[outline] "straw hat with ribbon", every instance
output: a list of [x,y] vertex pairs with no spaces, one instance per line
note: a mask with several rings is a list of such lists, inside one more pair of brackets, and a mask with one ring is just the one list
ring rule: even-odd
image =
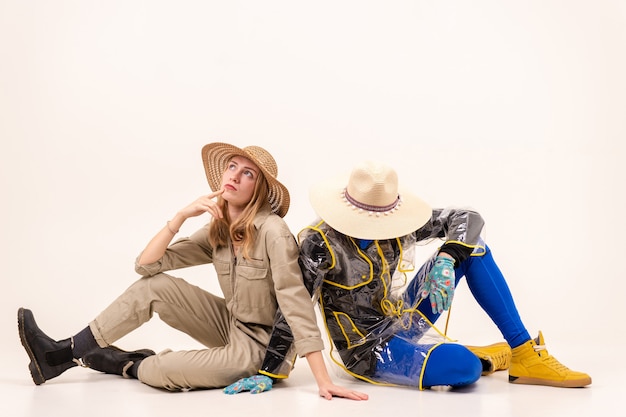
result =
[[266,179],[269,187],[269,193],[268,198],[272,211],[282,217],[284,217],[288,211],[290,203],[290,196],[286,187],[277,180],[278,169],[275,160],[268,151],[258,146],[249,146],[241,148],[226,143],[216,142],[205,145],[202,149],[202,158],[208,182],[212,190],[215,191],[221,187],[222,176],[227,167],[228,162],[235,156],[241,156],[250,160],[259,167]]
[[356,165],[349,176],[342,176],[319,183],[311,189],[309,197],[314,210],[328,225],[342,233],[355,238],[372,240],[389,239],[406,235],[418,229],[432,217],[432,208],[418,197],[398,186],[397,173],[390,166],[370,161]]

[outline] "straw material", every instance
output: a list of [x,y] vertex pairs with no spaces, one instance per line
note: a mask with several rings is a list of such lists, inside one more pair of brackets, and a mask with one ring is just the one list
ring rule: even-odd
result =
[[212,190],[215,191],[219,189],[221,185],[222,176],[227,167],[228,162],[235,156],[241,156],[247,158],[256,164],[262,171],[269,185],[269,196],[268,198],[272,211],[282,217],[284,217],[288,211],[290,203],[290,196],[286,187],[277,180],[278,168],[274,159],[268,151],[258,146],[249,146],[242,149],[226,143],[216,142],[205,145],[202,150],[202,158],[208,182]]
[[390,166],[368,161],[355,167],[349,177],[345,175],[322,182],[311,189],[309,197],[314,210],[318,216],[332,227],[342,233],[355,238],[372,240],[377,239],[389,239],[406,235],[415,231],[424,225],[432,217],[432,207],[411,193],[399,187],[397,174]]

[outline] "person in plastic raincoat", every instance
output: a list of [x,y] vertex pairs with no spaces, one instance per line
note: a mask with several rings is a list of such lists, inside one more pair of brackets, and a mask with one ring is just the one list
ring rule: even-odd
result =
[[[372,162],[367,162],[356,166],[350,175],[322,182],[312,189],[310,197],[314,209],[321,219],[299,233],[300,263],[307,288],[319,304],[327,331],[340,358],[330,357],[353,377],[377,384],[414,386],[421,389],[434,386],[463,386],[475,382],[479,377],[498,370],[509,369],[509,382],[519,384],[532,384],[562,387],[582,387],[592,383],[587,374],[570,370],[547,352],[541,331],[536,339],[532,339],[522,322],[505,279],[480,235],[484,224],[482,217],[475,211],[459,209],[434,209],[408,191],[398,187],[397,173],[389,166]],[[450,343],[442,334],[440,340],[430,337],[436,320],[451,304],[456,286],[462,277],[466,278],[470,290],[476,300],[500,330],[506,342],[480,347]],[[260,374],[271,382],[288,376],[295,359],[289,327],[278,310],[274,329]],[[432,257],[425,262],[411,280],[403,285],[403,280],[411,270],[412,250],[415,244],[428,242],[435,238],[445,241]],[[399,284],[403,289],[398,295],[395,290]]]

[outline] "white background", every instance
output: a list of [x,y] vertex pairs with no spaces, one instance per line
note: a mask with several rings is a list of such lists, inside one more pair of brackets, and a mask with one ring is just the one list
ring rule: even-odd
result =
[[[31,308],[44,331],[58,339],[79,331],[135,279],[134,259],[148,241],[177,210],[208,191],[200,156],[201,147],[212,140],[266,147],[279,163],[279,177],[291,191],[292,205],[286,219],[295,234],[315,218],[306,193],[315,180],[344,172],[363,159],[378,159],[396,166],[401,182],[435,206],[472,206],[487,220],[487,240],[507,278],[524,321],[532,335],[542,329],[549,343],[567,358],[568,349],[591,339],[595,346],[624,341],[624,140],[626,136],[626,3],[622,1],[313,1],[22,1],[0,0],[0,212],[2,283],[0,325],[6,362],[16,365],[27,380],[26,359],[16,332],[16,309],[21,306]],[[449,328],[451,336],[476,345],[502,339],[463,285],[458,289]],[[154,320],[129,337],[124,347],[191,348],[196,343]],[[176,272],[210,291],[218,291],[211,266]],[[209,220],[205,216],[182,226],[181,235],[187,235]]]

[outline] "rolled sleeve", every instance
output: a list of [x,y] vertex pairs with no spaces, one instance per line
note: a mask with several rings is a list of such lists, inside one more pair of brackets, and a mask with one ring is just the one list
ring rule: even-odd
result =
[[177,240],[168,247],[161,259],[149,264],[140,264],[139,261],[141,254],[136,257],[135,264],[135,271],[139,274],[145,277],[155,275],[159,273],[182,268],[210,263],[212,263],[213,255],[213,251],[208,240],[208,225],[207,225],[190,236]]

